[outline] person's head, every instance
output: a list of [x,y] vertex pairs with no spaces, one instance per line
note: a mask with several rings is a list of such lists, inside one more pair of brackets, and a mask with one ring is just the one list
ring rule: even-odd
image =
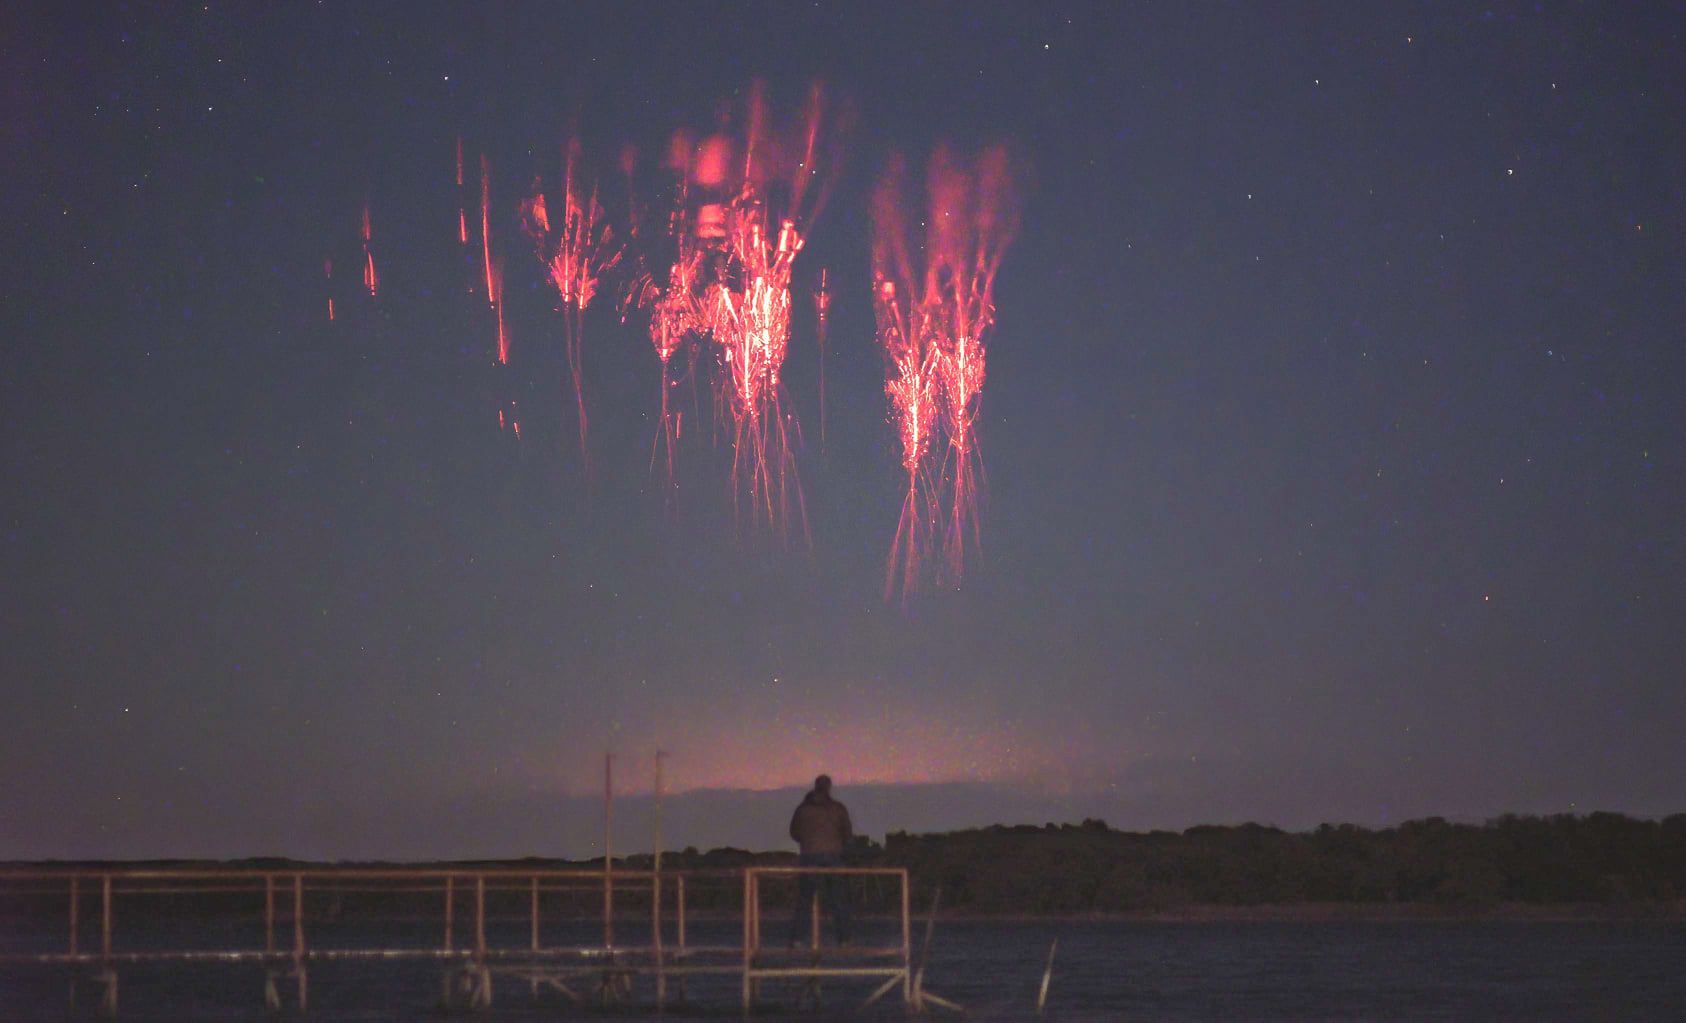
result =
[[832,779],[827,774],[822,774],[816,777],[814,784],[814,791],[821,796],[829,797],[832,784]]

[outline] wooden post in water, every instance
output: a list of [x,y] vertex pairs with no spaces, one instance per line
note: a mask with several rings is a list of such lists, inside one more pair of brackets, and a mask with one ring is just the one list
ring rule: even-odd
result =
[[1043,1014],[1051,981],[1052,968],[1058,944],[1057,936],[1051,944],[1045,969],[1039,988],[1036,1010],[1039,1017]]

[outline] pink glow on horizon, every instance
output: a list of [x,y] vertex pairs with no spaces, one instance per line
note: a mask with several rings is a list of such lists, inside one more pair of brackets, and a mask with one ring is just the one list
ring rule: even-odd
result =
[[668,794],[717,789],[767,791],[807,786],[820,773],[830,774],[841,788],[870,785],[922,785],[964,782],[1039,784],[1070,775],[1074,766],[1094,762],[1088,743],[1037,735],[1026,729],[935,720],[914,711],[884,709],[881,718],[842,719],[824,710],[768,713],[729,722],[694,720],[681,727],[627,729],[617,733],[610,744],[573,744],[565,754],[523,752],[514,766],[515,774],[542,786],[561,783],[570,794],[601,792],[602,753],[611,744],[617,754],[616,792],[627,796],[649,795],[652,788],[650,758],[657,747],[669,753],[665,786]]

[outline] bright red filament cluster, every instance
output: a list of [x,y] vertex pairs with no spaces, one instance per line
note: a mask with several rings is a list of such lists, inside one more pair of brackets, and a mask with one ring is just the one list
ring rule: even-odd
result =
[[[581,346],[583,314],[622,261],[633,264],[619,312],[648,314],[647,334],[660,367],[660,424],[650,461],[665,463],[668,501],[675,496],[674,461],[682,420],[668,393],[705,363],[711,365],[716,421],[731,434],[733,505],[786,538],[793,525],[808,528],[794,452],[802,437],[781,382],[791,341],[793,269],[820,209],[821,94],[816,87],[793,131],[773,131],[761,89],[751,92],[745,117],[704,137],[676,131],[662,163],[672,192],[664,214],[651,224],[635,193],[638,152],[627,146],[618,155],[626,185],[624,229],[612,227],[595,182],[582,172],[579,142],[566,145],[558,187],[547,190],[538,179],[520,205],[519,220],[559,301],[584,465],[590,470]],[[919,589],[928,557],[940,551],[937,578],[957,585],[979,540],[978,498],[982,473],[976,429],[995,312],[992,286],[1018,222],[1006,151],[995,147],[968,161],[940,149],[929,160],[922,237],[916,238],[903,202],[903,163],[895,158],[873,194],[872,297],[891,422],[897,430],[906,489],[886,568],[886,599]],[[512,348],[504,308],[504,266],[493,254],[490,159],[480,155],[480,268],[496,329],[499,427],[521,435],[508,366]],[[828,273],[821,269],[812,298],[818,350],[821,438],[825,432],[825,351],[832,298]],[[368,203],[363,204],[360,227],[364,287],[372,298],[379,292]],[[463,142],[454,140],[459,244],[469,244]],[[335,319],[331,261],[324,261],[330,321]]]
[[[1006,151],[994,147],[969,164],[940,149],[930,161],[922,265],[917,274],[901,197],[903,169],[895,160],[878,185],[873,204],[875,296],[879,341],[886,358],[886,391],[901,438],[908,490],[887,570],[887,595],[899,584],[904,594],[917,587],[928,534],[940,527],[944,582],[957,585],[964,574],[968,547],[976,547],[979,537],[977,506],[981,470],[976,439],[978,404],[985,377],[987,336],[994,324],[993,284],[1005,249],[1017,227]],[[945,444],[939,450],[934,441],[938,425]],[[940,480],[940,492],[933,492],[932,479]]]

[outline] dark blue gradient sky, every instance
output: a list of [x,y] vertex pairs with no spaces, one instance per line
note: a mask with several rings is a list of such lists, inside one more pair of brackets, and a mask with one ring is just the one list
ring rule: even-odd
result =
[[[1252,819],[1290,826],[1532,811],[1679,812],[1686,769],[1681,517],[1686,426],[1686,61],[1678,13],[1665,5],[1037,4],[215,4],[26,6],[3,43],[6,262],[0,393],[0,857],[289,854],[402,857],[590,852],[602,752],[616,749],[627,788],[648,790],[652,751],[670,751],[671,844],[779,844],[787,792],[829,769],[864,832],[1099,816],[1126,828]],[[573,448],[559,318],[513,222],[515,203],[577,124],[588,160],[608,171],[626,143],[653,154],[679,126],[708,130],[757,78],[788,108],[816,77],[853,120],[831,198],[796,269],[799,283],[828,266],[835,285],[822,451],[812,322],[799,315],[786,380],[808,442],[798,455],[814,542],[788,548],[733,527],[722,449],[699,427],[685,436],[679,513],[668,516],[647,472],[658,379],[650,346],[603,301],[586,314],[584,357],[597,477],[588,492]],[[939,141],[966,150],[1005,140],[1025,161],[1024,226],[1002,269],[980,431],[988,477],[983,556],[960,589],[887,605],[880,590],[902,486],[867,296],[870,186],[894,150],[920,162]],[[492,374],[492,326],[455,237],[454,138],[491,159],[515,353],[507,380]],[[340,320],[324,322],[322,259],[353,267],[367,198],[384,287],[372,303],[342,280]],[[495,428],[496,389],[514,385],[528,417],[519,446]],[[631,804],[624,845],[637,847],[648,804]]]

